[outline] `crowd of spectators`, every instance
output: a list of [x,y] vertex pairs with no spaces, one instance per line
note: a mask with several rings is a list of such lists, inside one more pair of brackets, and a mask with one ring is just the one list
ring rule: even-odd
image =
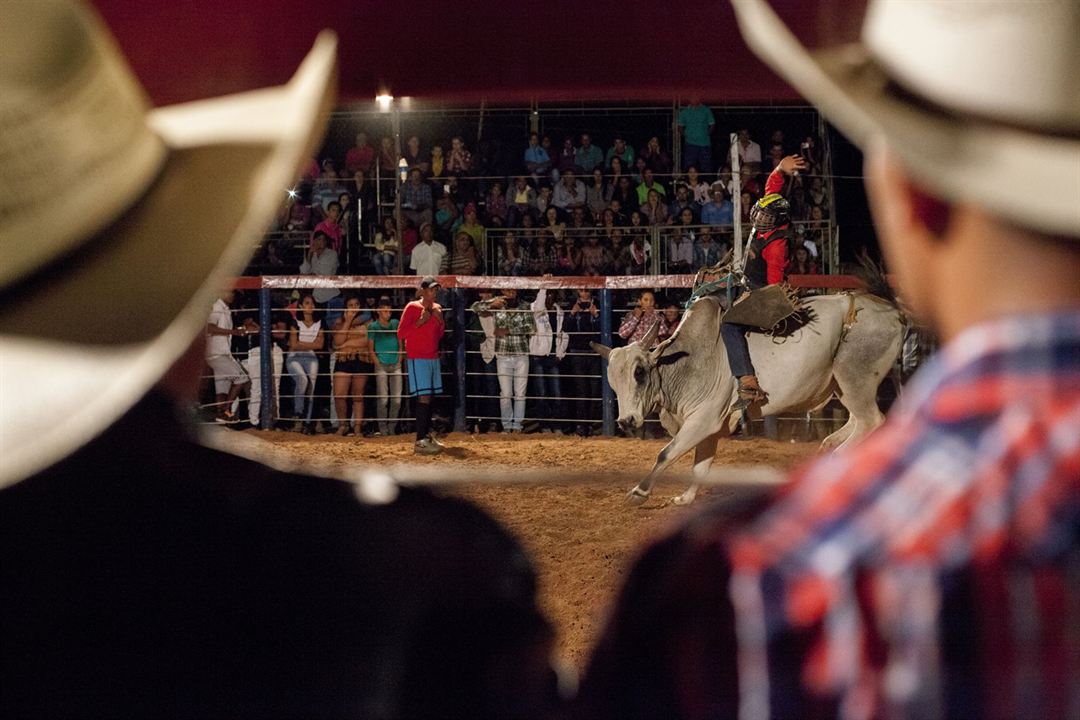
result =
[[[602,275],[647,274],[657,267],[667,272],[690,272],[723,256],[732,243],[733,192],[740,187],[742,220],[748,222],[750,206],[760,197],[766,176],[785,155],[797,152],[807,159],[810,169],[790,181],[784,192],[792,206],[796,232],[801,233],[814,269],[830,210],[816,138],[809,134],[793,144],[780,129],[770,133],[765,152],[747,129],[738,130],[736,146],[741,163],[738,184],[733,177],[727,147],[714,169],[712,112],[705,105],[691,104],[680,113],[678,126],[683,144],[682,167],[677,168],[658,136],[649,136],[636,149],[625,136],[615,135],[604,150],[589,132],[565,137],[557,148],[548,134],[531,133],[517,160],[517,173],[506,177],[489,174],[492,161],[483,153],[473,154],[459,135],[445,143],[409,136],[398,159],[392,138],[383,136],[377,150],[362,131],[343,158],[326,157],[311,166],[298,188],[293,191],[259,263],[261,272],[294,272],[287,259],[293,248],[307,246],[318,231],[337,256],[339,271],[381,274]],[[394,192],[400,193],[401,229],[394,220]],[[395,173],[405,168],[408,175],[398,190]]]
[[[540,290],[527,295],[509,287],[497,293],[482,289],[469,299],[464,328],[451,323],[440,350],[451,355],[462,338],[466,348],[467,428],[473,432],[538,432],[592,434],[601,432],[601,361],[589,344],[601,341],[601,305],[591,289]],[[381,292],[339,294],[321,301],[316,290],[288,294],[274,293],[271,332],[274,381],[271,414],[277,427],[304,434],[330,433],[361,436],[392,435],[407,431],[405,420],[413,410],[396,332],[403,302]],[[217,421],[258,423],[261,404],[260,330],[256,296],[230,293],[218,302],[208,325],[227,328],[229,337],[219,338],[216,361],[238,365],[222,371],[208,355],[207,378],[215,379],[214,417]],[[670,337],[678,326],[688,291],[672,290],[664,297],[647,290],[637,293],[615,292],[617,345],[638,341],[659,321],[658,343]],[[437,401],[437,424],[448,430],[449,401]],[[447,395],[455,395],[456,375],[446,374]]]

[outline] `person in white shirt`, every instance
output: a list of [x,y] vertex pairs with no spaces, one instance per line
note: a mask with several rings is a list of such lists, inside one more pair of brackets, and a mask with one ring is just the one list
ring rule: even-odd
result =
[[753,163],[760,166],[762,161],[761,148],[759,144],[750,139],[749,129],[742,129],[738,131],[738,139],[736,144],[738,149],[741,164],[745,165]]
[[567,212],[577,206],[585,206],[587,199],[587,193],[584,183],[576,179],[574,171],[570,169],[563,170],[561,181],[555,186],[551,204]]
[[235,296],[231,290],[215,301],[206,325],[206,361],[213,371],[215,387],[217,412],[215,422],[236,422],[236,416],[231,409],[232,404],[250,384],[250,379],[240,364],[232,355],[231,346],[231,337],[246,334],[243,328],[234,328],[230,306]]
[[433,227],[430,222],[425,222],[420,227],[420,241],[413,250],[410,262],[410,267],[418,276],[435,276],[443,273],[447,255],[447,247],[442,243],[434,240]]

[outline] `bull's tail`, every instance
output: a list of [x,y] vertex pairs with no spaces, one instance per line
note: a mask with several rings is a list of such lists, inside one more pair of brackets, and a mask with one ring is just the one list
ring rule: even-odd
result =
[[901,310],[900,303],[893,289],[887,279],[883,265],[870,257],[864,247],[857,255],[858,265],[855,274],[864,284],[867,293],[887,302]]

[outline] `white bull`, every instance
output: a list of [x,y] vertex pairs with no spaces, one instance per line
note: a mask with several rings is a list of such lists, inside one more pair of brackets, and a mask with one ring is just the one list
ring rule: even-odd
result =
[[[819,409],[835,394],[850,414],[846,424],[823,441],[823,448],[837,448],[871,431],[884,421],[875,399],[878,386],[891,369],[901,349],[904,330],[903,316],[894,305],[866,293],[812,297],[803,301],[812,320],[786,337],[776,338],[760,333],[748,333],[749,349],[759,381],[768,394],[768,402],[761,407],[762,414],[803,413]],[[656,327],[639,342],[615,350],[593,342],[592,348],[608,360],[608,380],[618,399],[620,427],[629,434],[641,433],[646,415],[657,411],[672,440],[661,450],[651,471],[630,492],[628,500],[638,505],[646,499],[657,476],[689,450],[694,449],[694,477],[703,477],[711,467],[719,438],[730,433],[739,419],[731,409],[737,393],[720,334],[720,303],[709,296],[692,303],[674,335],[649,352],[648,348],[656,340]],[[699,486],[696,482],[674,501],[683,505],[692,502]]]

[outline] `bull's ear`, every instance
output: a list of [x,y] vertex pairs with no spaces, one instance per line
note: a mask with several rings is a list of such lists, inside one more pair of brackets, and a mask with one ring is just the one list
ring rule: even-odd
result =
[[611,348],[596,342],[590,342],[590,347],[598,354],[603,358],[607,359],[612,349]]
[[660,322],[658,319],[646,334],[638,342],[643,349],[647,351],[653,347],[657,342],[660,326]]

